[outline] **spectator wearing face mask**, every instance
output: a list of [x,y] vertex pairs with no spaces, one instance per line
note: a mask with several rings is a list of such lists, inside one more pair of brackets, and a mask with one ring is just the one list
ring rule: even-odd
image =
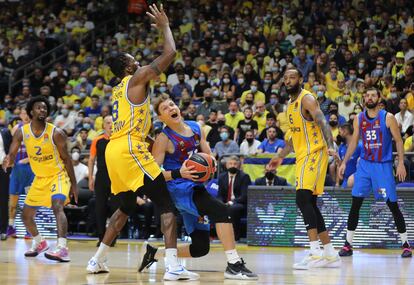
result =
[[245,133],[245,138],[242,142],[240,146],[240,153],[243,155],[249,156],[250,155],[256,155],[258,152],[258,148],[261,143],[257,140],[255,138],[253,130],[247,130]]
[[93,90],[93,85],[88,82],[88,80],[86,72],[82,72],[80,76],[80,83],[74,87],[73,92],[78,95],[80,95],[81,89],[85,89],[87,93],[87,94],[91,94]]
[[74,169],[76,180],[77,183],[84,179],[88,179],[89,174],[88,167],[80,161],[81,156],[81,152],[79,148],[77,147],[73,147],[71,150],[71,154],[72,162]]
[[356,104],[352,101],[351,97],[351,93],[350,90],[345,90],[344,93],[342,102],[338,103],[338,111],[339,115],[345,118],[345,120],[349,120],[349,114],[353,111]]
[[336,139],[339,133],[339,129],[338,116],[336,113],[337,112],[333,112],[329,115],[329,119],[328,122],[331,128],[332,135],[334,139],[335,143],[336,141]]
[[56,117],[54,121],[54,125],[65,131],[65,132],[69,137],[73,134],[75,127],[75,117],[71,113],[67,104],[63,104],[61,111],[60,109],[60,114]]
[[226,126],[230,127],[231,129],[236,130],[237,126],[240,121],[245,119],[244,114],[238,110],[240,109],[239,108],[236,102],[234,101],[229,104],[229,111],[226,115],[225,113],[225,122]]
[[341,89],[339,85],[339,81],[343,81],[344,80],[344,76],[342,72],[340,71],[335,67],[331,67],[329,72],[325,75],[326,87],[327,91],[327,95],[330,100],[335,101],[337,97],[341,95]]
[[64,89],[65,94],[62,98],[66,104],[73,105],[75,100],[80,98],[79,97],[79,96],[73,93],[73,89],[71,85],[67,84],[65,86],[65,91]]
[[317,92],[317,99],[321,109],[325,116],[326,115],[329,113],[329,106],[332,101],[325,96],[325,92],[326,90],[324,85],[320,84],[318,87]]
[[245,79],[245,77],[243,73],[239,73],[237,76],[237,82],[235,94],[235,98],[237,99],[241,97],[243,93],[249,90],[250,90],[250,86],[247,83]]
[[79,98],[81,101],[81,108],[84,109],[91,106],[92,101],[85,88],[81,88],[79,94]]
[[207,75],[205,72],[201,72],[199,77],[198,79],[198,83],[195,85],[194,90],[194,100],[198,100],[201,102],[205,94],[205,90],[211,88],[211,86],[207,81]]
[[252,108],[248,107],[246,108],[245,108],[243,112],[244,114],[244,119],[239,121],[239,122],[235,130],[234,139],[234,141],[239,142],[237,143],[241,144],[245,137],[245,133],[249,130],[253,131],[254,137],[256,137],[258,132],[258,127],[257,122],[253,120],[253,112]]
[[331,102],[329,105],[328,110],[329,114],[325,116],[326,120],[329,121],[329,118],[332,113],[334,113],[336,114],[338,118],[338,122],[339,126],[340,126],[346,123],[347,120],[346,119],[344,116],[339,115],[339,107],[338,103],[334,102]]
[[101,112],[101,108],[99,96],[97,95],[92,95],[91,98],[91,106],[85,108],[85,114],[86,116],[91,118],[94,119],[99,116]]
[[190,96],[192,96],[192,89],[190,85],[185,82],[185,75],[183,71],[179,71],[178,73],[177,71],[178,83],[172,87],[171,96],[172,94],[172,99],[177,103],[181,97],[181,95],[184,89],[186,89]]
[[206,137],[206,138],[209,143],[211,148],[214,149],[215,146],[217,142],[221,141],[220,134],[220,128],[225,125],[225,119],[223,114],[217,112],[217,110],[213,109],[212,109],[208,117],[206,124],[212,128]]
[[95,86],[92,90],[91,94],[97,95],[101,98],[104,98],[105,96],[104,85],[105,87],[104,82],[102,78],[97,78],[95,82]]
[[244,92],[243,93],[240,99],[240,103],[243,104],[244,104],[246,99],[246,95],[249,93],[252,93],[253,95],[254,104],[260,101],[265,102],[266,98],[265,94],[258,89],[258,81],[254,80],[253,80],[250,85],[250,89]]
[[196,115],[202,114],[204,117],[208,117],[212,109],[217,110],[217,103],[212,100],[214,99],[213,96],[212,91],[210,88],[206,88],[203,93],[204,94],[204,98],[203,102],[197,107]]
[[278,139],[277,136],[277,131],[275,127],[269,127],[267,130],[267,137],[258,147],[258,152],[261,153],[277,153],[281,152],[286,145],[283,139]]
[[260,186],[288,186],[288,184],[285,178],[277,176],[276,174],[276,170],[268,170],[266,165],[265,173],[266,174],[262,177],[256,179],[254,184]]
[[399,104],[400,102],[400,98],[398,95],[396,87],[393,86],[392,88],[391,86],[389,98],[387,99],[386,110],[394,115],[401,111],[400,110]]
[[217,158],[221,158],[223,155],[230,154],[239,153],[240,150],[238,144],[234,141],[230,139],[230,130],[228,126],[222,126],[220,129],[220,135],[221,141],[217,142],[214,149],[214,153]]

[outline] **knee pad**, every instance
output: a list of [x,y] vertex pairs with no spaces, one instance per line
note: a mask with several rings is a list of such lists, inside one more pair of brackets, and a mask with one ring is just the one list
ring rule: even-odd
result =
[[210,241],[209,232],[207,231],[195,230],[194,232],[190,234],[191,239],[192,237],[192,242],[190,246],[190,253],[192,257],[201,257],[207,255],[210,249]]
[[208,216],[213,222],[218,223],[232,223],[232,221],[230,213],[228,208],[225,204],[221,203],[220,202],[211,212]]
[[120,210],[125,214],[129,216],[130,216],[135,213],[136,207],[136,193],[132,191],[127,191],[129,192],[123,192],[119,194],[118,194],[120,201],[121,207],[120,205]]

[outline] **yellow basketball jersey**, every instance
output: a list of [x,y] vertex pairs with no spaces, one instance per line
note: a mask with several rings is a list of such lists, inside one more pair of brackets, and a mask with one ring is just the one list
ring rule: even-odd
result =
[[314,96],[309,92],[303,89],[296,100],[292,102],[290,100],[287,109],[287,114],[292,141],[295,153],[296,153],[296,160],[298,161],[307,156],[327,146],[322,133],[321,129],[314,121],[310,121],[305,118],[302,113],[302,100],[304,96]]
[[149,95],[143,103],[138,105],[131,103],[127,97],[128,82],[132,76],[127,76],[113,89],[112,96],[112,103],[113,109],[112,113],[113,121],[111,140],[123,137],[133,140],[144,141],[150,131],[151,125],[150,104]]
[[31,124],[26,124],[21,127],[23,138],[24,143],[26,147],[30,163],[31,168],[35,175],[39,177],[46,177],[53,176],[64,170],[64,165],[57,148],[53,141],[53,137],[54,131],[56,127],[48,122],[42,134],[38,138],[34,135],[31,128]]

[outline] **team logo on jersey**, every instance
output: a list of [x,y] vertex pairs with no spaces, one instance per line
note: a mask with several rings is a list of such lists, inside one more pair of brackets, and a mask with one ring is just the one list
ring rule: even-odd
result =
[[28,134],[25,135],[27,140],[28,139],[30,138],[30,135]]
[[376,120],[374,124],[373,128],[380,128],[380,124],[379,120]]
[[362,124],[364,128],[366,125],[366,121],[363,121]]
[[44,142],[46,142],[50,139],[49,138],[48,134],[45,134],[44,137]]

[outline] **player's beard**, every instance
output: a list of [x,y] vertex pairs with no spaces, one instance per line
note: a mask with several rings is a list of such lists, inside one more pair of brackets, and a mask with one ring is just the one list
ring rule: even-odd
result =
[[286,88],[286,92],[291,96],[293,96],[297,95],[300,89],[300,84],[296,84],[296,85],[290,88]]
[[377,106],[379,102],[374,102],[372,103],[366,103],[366,107],[369,109],[375,109]]

